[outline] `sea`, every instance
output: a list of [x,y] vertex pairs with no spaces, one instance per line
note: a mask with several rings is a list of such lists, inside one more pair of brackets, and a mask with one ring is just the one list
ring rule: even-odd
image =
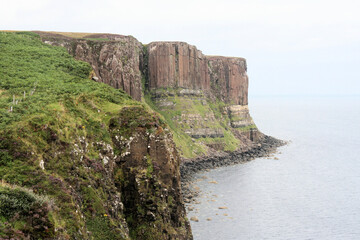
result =
[[196,216],[199,222],[190,221],[195,240],[249,240],[274,239],[279,240],[316,239],[335,240],[360,239],[360,96],[333,96],[311,97],[307,96],[291,97],[263,97],[250,98],[250,112],[259,129],[265,134],[290,142],[285,146],[281,147],[271,157],[259,158],[246,163],[227,167],[222,167],[206,172],[195,174],[196,185],[202,191],[197,200],[198,204],[187,205],[194,210],[188,212],[189,219]]

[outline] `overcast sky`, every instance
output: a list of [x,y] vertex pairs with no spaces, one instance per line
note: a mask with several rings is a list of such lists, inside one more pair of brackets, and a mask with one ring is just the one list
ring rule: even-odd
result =
[[197,46],[204,54],[245,57],[248,62],[248,72],[250,79],[250,95],[360,95],[360,0],[354,0],[245,0],[180,0],[176,1],[166,0],[139,1],[103,0],[64,0],[60,1],[32,0],[0,0],[0,30],[44,30],[74,32],[102,32],[132,35],[143,43],[167,40],[184,41]]

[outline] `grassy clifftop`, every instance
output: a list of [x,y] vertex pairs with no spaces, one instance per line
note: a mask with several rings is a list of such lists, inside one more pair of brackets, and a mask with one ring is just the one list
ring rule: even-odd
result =
[[[88,77],[92,68],[86,63],[74,60],[63,48],[50,46],[42,43],[35,34],[27,33],[0,33],[0,168],[0,177],[3,182],[30,189],[36,194],[44,195],[55,199],[55,208],[51,209],[51,203],[44,203],[48,213],[41,217],[50,225],[45,229],[41,229],[47,225],[37,224],[31,219],[38,216],[35,209],[30,212],[20,212],[16,210],[0,216],[0,236],[12,235],[19,236],[25,235],[31,232],[37,237],[44,238],[58,235],[57,231],[62,231],[60,235],[71,236],[84,227],[82,217],[77,208],[76,200],[71,192],[71,184],[88,184],[103,178],[102,163],[98,156],[97,146],[89,146],[86,155],[95,167],[86,168],[77,166],[76,151],[81,152],[83,148],[79,140],[89,138],[94,142],[110,142],[110,136],[107,130],[106,124],[115,112],[128,105],[140,105],[120,90],[116,90],[104,84],[91,82]],[[106,194],[103,189],[91,189],[84,190],[84,196],[88,196],[89,206],[95,203],[98,217],[94,218],[94,223],[88,222],[89,227],[94,227],[101,222],[104,226],[104,233],[109,236],[115,232],[109,226],[118,224],[105,217],[107,211],[100,201]],[[4,208],[8,201],[20,201],[16,197],[2,199],[0,208]],[[0,187],[5,191],[9,192],[12,188]],[[77,169],[71,174],[73,167]]]
[[[8,33],[0,32],[0,215],[0,238],[12,237],[21,239],[30,236],[34,239],[119,239],[138,238],[151,232],[151,224],[145,220],[147,215],[155,216],[157,229],[180,236],[179,232],[191,236],[185,229],[184,209],[177,205],[180,201],[179,188],[173,193],[159,193],[164,188],[170,189],[176,187],[157,184],[156,191],[148,184],[144,184],[142,189],[137,189],[132,180],[139,182],[148,181],[157,182],[157,177],[161,175],[161,168],[151,165],[157,161],[156,156],[151,156],[152,161],[146,160],[142,169],[134,165],[128,168],[122,165],[125,156],[131,156],[137,152],[129,149],[134,134],[144,138],[151,133],[152,139],[162,138],[168,141],[163,131],[157,131],[166,127],[155,114],[150,114],[144,105],[132,99],[121,90],[115,89],[105,84],[95,82],[89,79],[92,70],[89,64],[74,59],[64,48],[52,46],[42,43],[37,34],[27,32],[21,33]],[[158,199],[156,194],[169,197],[157,201],[167,212],[151,204],[145,206],[142,198],[137,200],[140,211],[134,210],[129,217],[124,212],[123,198],[130,195],[137,197],[136,191],[147,191],[147,198]],[[127,129],[109,129],[110,122],[121,121],[121,111],[136,113],[119,126]],[[173,210],[183,214],[177,218],[177,226],[163,217]],[[170,197],[177,198],[177,202],[168,207],[167,202]],[[115,134],[126,130],[126,136],[120,137]],[[130,188],[135,194],[123,191]],[[124,176],[129,176],[135,179],[124,179]],[[146,172],[138,179],[141,172]],[[156,169],[149,172],[145,169]],[[134,217],[140,221],[134,222]]]

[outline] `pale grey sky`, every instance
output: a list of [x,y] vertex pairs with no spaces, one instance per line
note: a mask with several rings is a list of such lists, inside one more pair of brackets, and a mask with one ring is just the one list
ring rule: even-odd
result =
[[140,1],[98,0],[64,0],[60,1],[42,0],[0,0],[0,30],[42,30],[84,32],[105,32],[132,35],[144,43],[167,40],[185,41],[196,46],[206,54],[245,57],[248,62],[248,71],[250,79],[250,95],[323,95],[336,94],[343,95],[360,94],[360,0],[304,0],[300,1],[282,0],[188,0],[177,1],[165,0]]

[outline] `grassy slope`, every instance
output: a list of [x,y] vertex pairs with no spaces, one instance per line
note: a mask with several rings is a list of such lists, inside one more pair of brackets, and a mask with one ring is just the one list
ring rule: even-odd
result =
[[[227,115],[221,114],[224,111],[225,103],[220,101],[212,102],[208,101],[208,105],[202,104],[200,100],[196,100],[177,96],[168,96],[166,99],[173,102],[174,106],[167,108],[160,108],[153,102],[149,93],[145,93],[145,102],[155,111],[162,115],[174,134],[174,140],[182,156],[186,158],[192,158],[204,155],[206,155],[207,149],[207,144],[219,144],[223,146],[225,151],[233,151],[237,149],[239,145],[239,141],[230,130],[228,126],[230,120]],[[205,138],[193,139],[185,133],[185,130],[192,128],[184,122],[181,115],[184,114],[199,114],[203,119],[207,117],[206,114],[213,113],[216,119],[213,121],[205,122],[207,121],[199,121],[193,128],[200,128],[221,129],[224,134],[224,138]],[[172,89],[168,89],[166,91],[176,91]]]
[[[150,95],[145,93],[145,99],[144,103],[149,106],[148,111],[154,111],[159,113],[170,127],[174,135],[174,140],[178,148],[181,155],[186,158],[194,158],[206,154],[207,150],[206,144],[215,144],[217,143],[224,146],[224,151],[232,151],[236,150],[239,144],[239,140],[234,135],[227,126],[230,120],[227,116],[222,114],[225,105],[222,101],[209,102],[209,106],[204,106],[198,101],[184,101],[184,98],[179,98],[179,97],[171,99],[176,104],[175,108],[165,110],[157,107],[151,99]],[[185,129],[189,129],[190,127],[183,124],[179,125],[174,119],[183,113],[200,113],[202,116],[210,111],[212,111],[215,115],[217,119],[214,126],[213,122],[208,126],[202,122],[202,126],[197,127],[207,128],[205,127],[220,129],[224,132],[224,138],[203,138],[195,140],[195,143],[187,134],[183,133]],[[54,32],[50,32],[74,38],[85,38],[92,35],[92,33]],[[239,130],[246,131],[252,128],[256,128],[256,126],[250,126]],[[109,39],[101,38],[97,39],[93,38],[90,40],[96,40],[105,41]],[[144,86],[145,77],[143,80],[143,89],[145,89],[145,84]],[[0,93],[1,95],[1,88]]]
[[[13,201],[19,201],[18,196],[31,200],[19,208],[29,210],[28,205],[36,209],[30,212],[15,210],[6,214],[0,211],[0,238],[9,235],[21,237],[31,232],[38,238],[57,236],[69,238],[79,235],[85,225],[92,231],[94,237],[101,239],[120,237],[119,223],[108,216],[106,207],[102,202],[108,198],[107,189],[100,187],[86,188],[89,184],[106,179],[96,146],[90,145],[85,155],[92,167],[77,166],[79,159],[74,159],[74,149],[69,153],[70,146],[81,146],[79,140],[84,139],[94,142],[111,142],[107,127],[110,119],[122,107],[132,105],[140,105],[122,91],[114,89],[104,84],[92,82],[88,77],[92,68],[86,63],[74,60],[63,48],[51,46],[42,43],[34,33],[8,33],[0,32],[0,178],[3,183],[0,187],[0,210]],[[84,208],[92,209],[92,214],[83,210],[88,220],[84,221],[76,206],[74,197],[70,190],[76,185],[83,189],[81,196]],[[46,196],[52,202],[37,201],[35,197],[23,189],[31,188],[36,196]],[[44,214],[42,224],[32,221],[40,209]],[[45,158],[45,170],[41,169],[40,164]],[[14,188],[21,192],[18,195],[14,194]],[[41,228],[47,225],[47,230]]]

